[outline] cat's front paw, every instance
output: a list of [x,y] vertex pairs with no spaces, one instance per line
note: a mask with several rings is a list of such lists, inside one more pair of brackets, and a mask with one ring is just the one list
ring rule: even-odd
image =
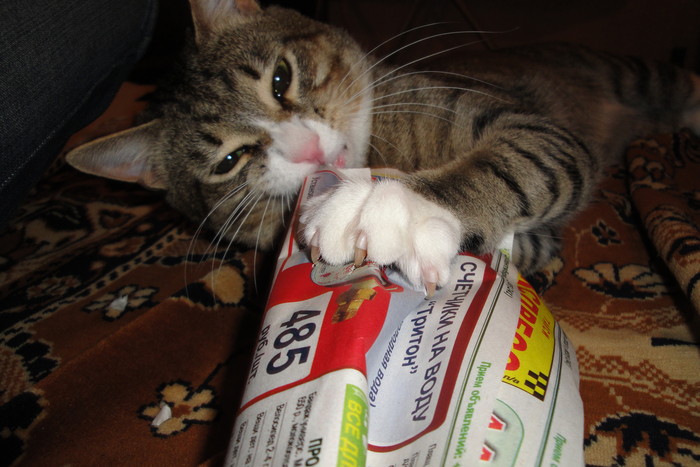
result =
[[409,189],[400,182],[389,180],[374,182],[363,180],[347,180],[332,190],[312,200],[302,215],[301,222],[306,225],[303,234],[306,243],[312,246],[313,256],[320,254],[324,261],[333,264],[344,264],[354,260],[357,265],[364,257],[380,265],[395,265],[413,285],[423,284],[431,295],[437,285],[443,285],[449,280],[451,263],[459,251],[460,243],[460,224],[457,218],[449,211]]

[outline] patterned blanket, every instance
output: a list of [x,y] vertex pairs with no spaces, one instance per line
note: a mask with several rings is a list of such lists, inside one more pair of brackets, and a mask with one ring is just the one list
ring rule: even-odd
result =
[[[127,466],[217,466],[222,463],[249,365],[273,257],[235,246],[218,245],[166,205],[159,194],[134,185],[100,179],[76,172],[59,159],[0,236],[0,466]],[[565,231],[562,255],[532,279],[577,350],[585,412],[585,454],[588,465],[700,465],[700,314],[700,140],[686,131],[634,141],[624,162],[611,168],[592,205]],[[107,113],[72,139],[68,147],[129,126],[147,88],[126,84]],[[173,417],[156,428],[151,423],[163,404],[171,406]]]

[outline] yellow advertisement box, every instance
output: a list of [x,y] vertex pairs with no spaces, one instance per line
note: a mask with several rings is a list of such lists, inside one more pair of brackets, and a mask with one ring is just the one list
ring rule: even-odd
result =
[[554,352],[554,320],[551,313],[532,287],[522,276],[518,275],[517,286],[521,295],[521,310],[514,340],[504,375],[503,381],[528,393],[540,400],[544,400],[550,375]]

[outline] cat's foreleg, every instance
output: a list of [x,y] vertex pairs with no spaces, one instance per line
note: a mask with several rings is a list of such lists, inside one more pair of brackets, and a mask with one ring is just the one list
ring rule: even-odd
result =
[[411,174],[404,182],[411,189],[436,204],[446,207],[460,222],[461,248],[481,255],[493,251],[507,233],[515,233],[514,262],[522,274],[528,274],[545,265],[561,245],[561,229],[577,211],[586,206],[607,163],[605,155],[596,153],[589,149],[582,139],[568,131],[542,119],[536,121],[526,124],[513,120],[502,124],[498,130],[480,141],[473,150],[444,166]]
[[[444,284],[449,278],[450,264],[461,249],[480,254],[492,252],[507,233],[515,233],[521,243],[530,237],[529,249],[516,256],[516,265],[525,274],[544,264],[559,246],[558,233],[574,212],[585,205],[596,185],[603,163],[597,155],[591,153],[583,142],[569,132],[542,120],[533,123],[532,116],[528,125],[512,120],[502,125],[498,132],[482,140],[470,151],[437,168],[415,172],[402,181],[387,181],[374,185],[370,182],[348,181],[312,203],[303,216],[306,240],[329,263],[340,264],[352,261],[358,251],[367,251],[367,258],[381,265],[395,264],[413,284],[425,284],[429,292],[435,284]],[[551,240],[539,241],[546,234]]]

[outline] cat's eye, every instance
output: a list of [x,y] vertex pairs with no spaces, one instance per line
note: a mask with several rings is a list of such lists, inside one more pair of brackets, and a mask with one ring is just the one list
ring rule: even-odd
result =
[[236,166],[240,159],[245,154],[249,152],[251,148],[244,146],[229,154],[218,164],[214,170],[214,174],[219,175],[228,173]]
[[277,66],[273,78],[272,86],[273,96],[280,102],[283,98],[290,86],[292,78],[290,66],[286,60],[282,59]]

